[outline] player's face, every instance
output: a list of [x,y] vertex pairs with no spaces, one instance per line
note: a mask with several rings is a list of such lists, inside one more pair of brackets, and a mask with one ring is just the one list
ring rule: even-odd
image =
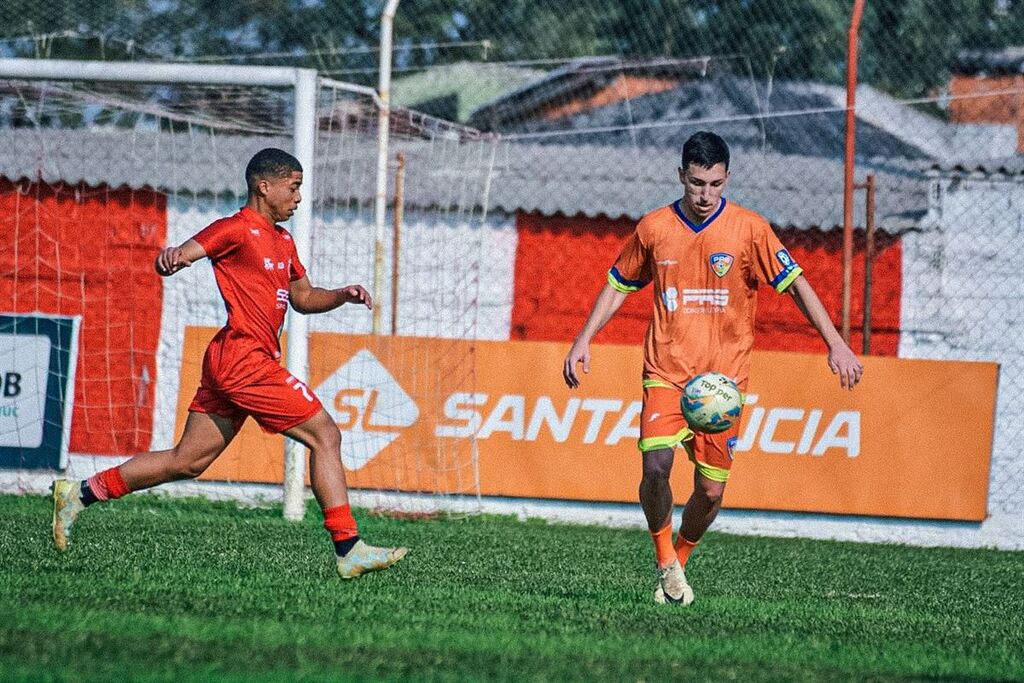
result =
[[292,216],[301,200],[300,189],[304,175],[299,171],[293,171],[290,175],[276,178],[261,179],[260,184],[264,194],[265,203],[272,213],[275,222],[286,221]]
[[684,201],[688,213],[702,221],[710,216],[717,208],[729,177],[729,173],[724,163],[720,162],[709,168],[705,168],[697,164],[690,164],[687,169],[679,168],[679,176],[684,188]]

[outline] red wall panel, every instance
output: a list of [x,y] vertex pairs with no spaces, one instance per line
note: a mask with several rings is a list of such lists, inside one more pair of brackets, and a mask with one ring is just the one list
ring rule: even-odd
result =
[[[621,247],[635,225],[633,220],[518,214],[517,219],[518,243],[515,268],[515,285],[511,337],[515,339],[546,341],[571,341],[579,331]],[[898,350],[902,273],[901,245],[897,236],[877,233],[872,312],[872,355],[896,356]],[[802,267],[838,327],[841,306],[841,231],[780,229],[778,235]],[[766,350],[825,352],[824,344],[790,299],[764,287],[759,290],[755,348]],[[594,340],[599,343],[641,343],[651,314],[651,287],[629,296],[618,313]],[[855,238],[854,289],[852,299],[853,347],[860,354],[863,307],[863,239]]]
[[76,453],[125,454],[148,450],[151,436],[157,349],[162,305],[162,285],[151,264],[166,240],[166,198],[156,191],[19,181],[0,179],[0,310],[11,312],[40,312],[82,316],[70,450]]

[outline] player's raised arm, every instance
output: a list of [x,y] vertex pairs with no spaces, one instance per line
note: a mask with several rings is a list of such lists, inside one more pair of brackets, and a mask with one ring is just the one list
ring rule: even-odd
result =
[[863,366],[835,328],[824,307],[810,283],[801,274],[793,283],[787,291],[791,294],[797,306],[808,320],[816,329],[829,348],[828,363],[833,373],[838,374],[842,388],[851,389],[862,379]]
[[177,247],[167,247],[158,254],[154,264],[155,269],[158,274],[165,277],[172,275],[183,268],[188,267],[196,261],[206,257],[206,253],[202,246],[192,238]]
[[361,285],[355,284],[333,289],[328,289],[312,286],[308,277],[304,276],[291,282],[289,286],[289,296],[292,307],[298,312],[304,314],[327,312],[347,303],[359,303],[372,310],[372,298],[368,291]]
[[584,326],[574,342],[564,362],[563,369],[563,378],[569,388],[576,388],[579,384],[579,379],[576,373],[576,364],[582,363],[584,373],[589,373],[590,359],[589,343],[593,338],[614,315],[626,299],[627,294],[613,288],[610,284],[606,284],[598,296],[590,314]]

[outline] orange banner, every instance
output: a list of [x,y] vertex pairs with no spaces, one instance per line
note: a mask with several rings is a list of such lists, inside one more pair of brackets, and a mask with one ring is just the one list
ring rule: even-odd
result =
[[[373,337],[319,333],[311,335],[310,384],[343,431],[343,457],[352,486],[416,491],[453,490],[454,480],[475,474],[471,443],[475,439],[481,492],[486,495],[595,501],[636,502],[641,463],[635,443],[639,435],[641,348],[630,346],[594,346],[591,370],[578,390],[570,391],[561,380],[561,367],[568,345],[536,342],[473,342],[443,339]],[[939,519],[978,520],[985,519],[998,367],[992,363],[866,358],[864,379],[853,392],[843,391],[820,355],[755,351],[737,453],[725,499],[726,507]],[[223,480],[281,482],[283,437],[265,435],[249,420],[237,439],[203,477]],[[213,328],[187,329],[178,416],[179,434],[199,377],[200,360]],[[692,486],[692,465],[678,457],[672,481],[677,500],[684,500]]]

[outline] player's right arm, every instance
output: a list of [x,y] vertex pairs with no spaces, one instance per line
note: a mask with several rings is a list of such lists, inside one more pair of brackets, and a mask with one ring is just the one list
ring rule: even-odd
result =
[[582,363],[584,373],[589,373],[590,355],[590,343],[593,338],[614,315],[626,299],[628,293],[617,290],[610,284],[606,284],[598,296],[584,326],[574,342],[564,362],[563,371],[564,380],[569,388],[576,388],[579,384],[579,379],[576,373],[576,364]]
[[172,275],[178,271],[207,256],[206,252],[200,244],[192,238],[177,247],[167,247],[158,254],[154,266],[157,273],[164,277]]

